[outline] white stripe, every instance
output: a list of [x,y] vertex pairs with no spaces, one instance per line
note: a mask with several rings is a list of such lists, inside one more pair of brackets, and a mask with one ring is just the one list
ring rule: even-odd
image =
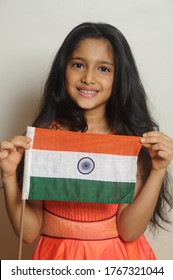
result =
[[[114,182],[136,182],[137,160],[137,156],[124,156],[104,154],[87,153],[75,152],[54,151],[36,150],[32,150],[32,157],[31,176],[42,177],[63,178],[67,178],[89,180],[94,180]],[[89,157],[95,162],[95,167],[93,171],[88,175],[84,175],[80,173],[77,167],[80,159],[85,157]]]
[[[23,200],[28,199],[29,194],[30,182],[30,176],[32,160],[32,149],[30,149],[25,151],[25,157],[24,170],[23,181],[22,198]],[[35,128],[33,127],[29,127],[29,126],[27,127],[26,136],[31,138],[32,140],[30,144],[32,146],[35,133]]]

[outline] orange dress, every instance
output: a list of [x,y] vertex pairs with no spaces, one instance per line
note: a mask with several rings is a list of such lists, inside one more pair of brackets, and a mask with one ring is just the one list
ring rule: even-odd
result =
[[[144,235],[132,242],[126,242],[122,241],[115,229],[111,229],[111,225],[103,230],[103,223],[111,220],[112,222],[116,215],[118,208],[118,204],[105,204],[82,202],[45,201],[44,202],[44,211],[47,216],[43,223],[43,233],[40,239],[33,256],[33,259],[38,260],[154,260],[156,258],[151,248]],[[73,224],[74,231],[76,230],[75,236],[68,225],[71,223]],[[82,233],[83,228],[88,231],[86,233],[87,238],[85,240],[85,234]],[[115,236],[109,235],[109,227],[111,232],[116,232]],[[49,228],[51,224],[54,229]],[[56,218],[59,221],[56,225]],[[113,225],[116,227],[116,220]],[[95,232],[91,229],[95,227]]]

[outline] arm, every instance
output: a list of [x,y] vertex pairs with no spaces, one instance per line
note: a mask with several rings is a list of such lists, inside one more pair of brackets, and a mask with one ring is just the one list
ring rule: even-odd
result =
[[152,163],[152,168],[149,176],[144,185],[142,183],[140,176],[137,176],[137,179],[134,202],[130,205],[126,204],[120,206],[117,215],[117,225],[119,234],[121,238],[125,241],[131,241],[137,239],[145,230],[152,216],[156,206],[161,187],[167,167],[171,161],[173,156],[173,141],[167,136],[160,132],[150,132],[143,135],[143,138],[141,138],[141,141],[146,148],[148,148]]
[[[19,163],[23,155],[24,150],[30,148],[29,144],[31,140],[28,138],[23,136],[17,136],[8,141],[4,141],[0,143],[0,165],[4,190],[5,200],[7,212],[13,228],[18,237],[20,229],[21,205],[22,207],[21,193],[17,181],[16,170]],[[27,201],[25,210],[24,227],[23,238],[25,242],[32,242],[39,234],[42,223],[42,212],[43,214],[42,205],[42,201]]]

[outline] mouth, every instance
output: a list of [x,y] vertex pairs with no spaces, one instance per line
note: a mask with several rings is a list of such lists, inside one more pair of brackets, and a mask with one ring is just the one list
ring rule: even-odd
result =
[[93,97],[97,95],[98,91],[99,90],[91,89],[77,88],[78,91],[81,96],[86,97]]

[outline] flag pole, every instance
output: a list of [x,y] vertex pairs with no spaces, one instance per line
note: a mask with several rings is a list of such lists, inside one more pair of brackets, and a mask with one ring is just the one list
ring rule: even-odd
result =
[[26,200],[22,200],[21,214],[20,221],[20,232],[19,239],[18,254],[18,260],[21,260],[22,254],[22,250],[23,234],[23,230],[24,220],[25,204]]

